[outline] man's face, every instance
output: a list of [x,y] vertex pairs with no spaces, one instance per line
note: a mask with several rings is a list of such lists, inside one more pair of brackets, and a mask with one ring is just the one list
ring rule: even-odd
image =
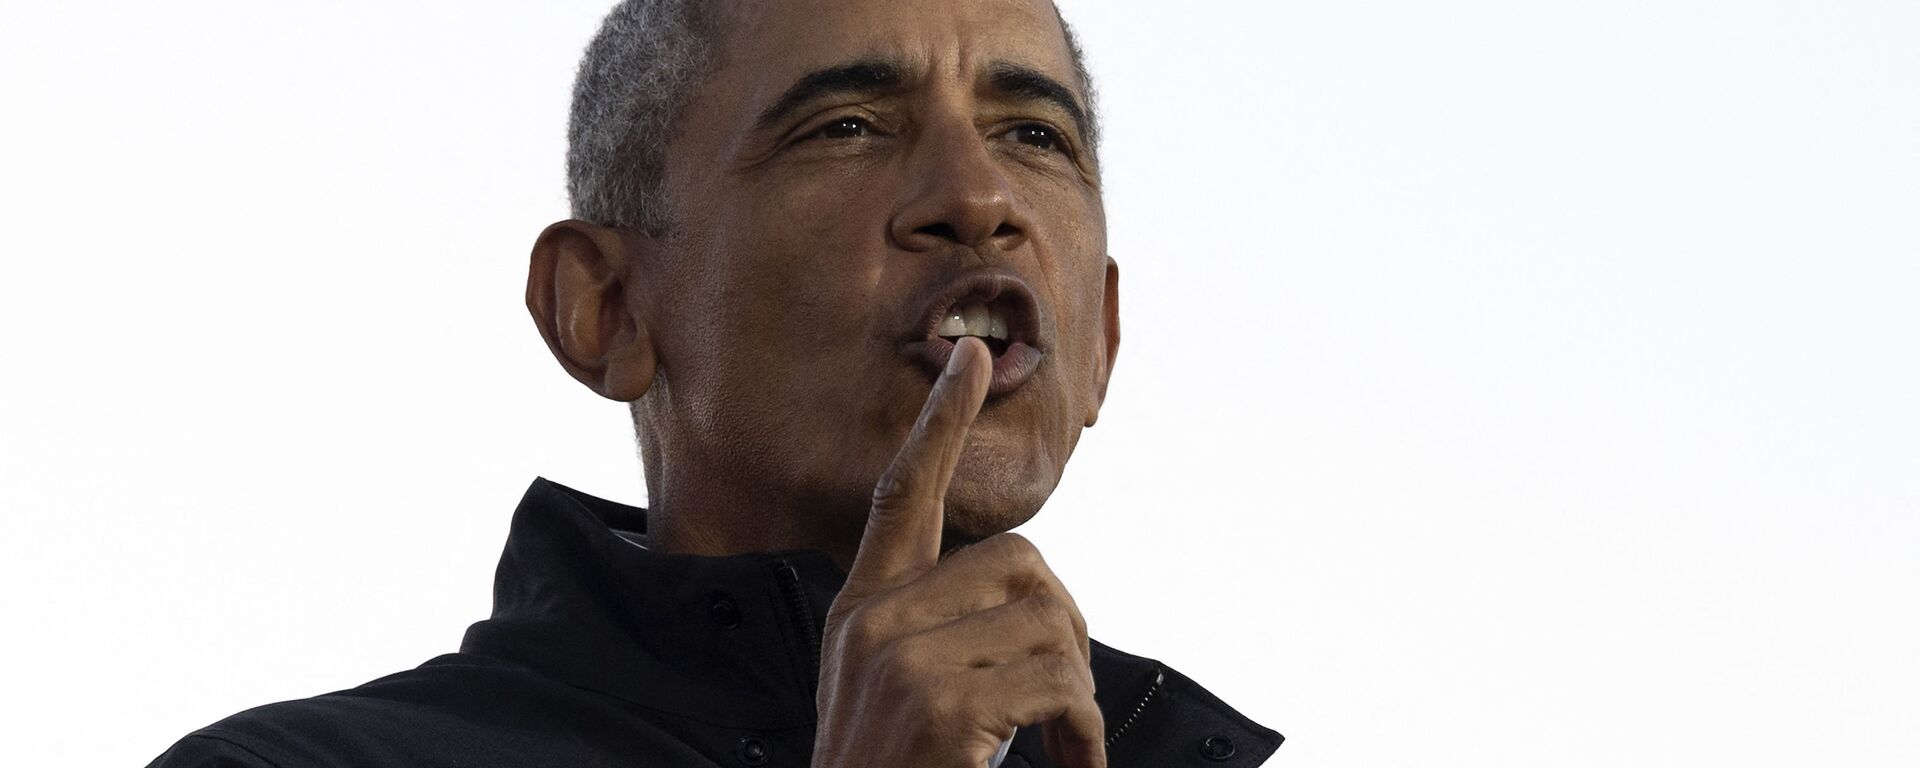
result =
[[1104,213],[1087,133],[1077,120],[1081,89],[1054,10],[1043,0],[769,0],[739,3],[723,37],[724,59],[687,108],[667,162],[666,189],[675,203],[672,230],[659,257],[652,333],[661,371],[641,414],[651,439],[672,465],[696,466],[763,496],[790,499],[849,518],[827,523],[857,528],[873,488],[915,421],[956,331],[985,334],[995,355],[995,386],[972,428],[947,501],[947,525],[957,539],[976,539],[1017,525],[1033,515],[1055,487],[1082,428],[1095,419],[1118,342],[1116,269],[1106,254]]

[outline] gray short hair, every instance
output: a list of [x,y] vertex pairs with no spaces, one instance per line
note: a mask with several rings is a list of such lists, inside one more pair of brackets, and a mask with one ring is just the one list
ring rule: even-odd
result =
[[663,231],[669,218],[661,188],[666,152],[677,119],[699,83],[710,73],[716,59],[715,18],[708,0],[623,0],[608,14],[580,63],[574,86],[568,134],[567,179],[573,217],[603,225],[636,228],[652,233]]
[[[667,149],[686,104],[717,63],[721,22],[713,0],[622,0],[606,17],[582,59],[575,79],[568,133],[567,182],[573,217],[603,225],[639,229],[656,236],[666,231],[672,219],[670,203],[662,188]],[[1098,143],[1092,85],[1077,38],[1060,17],[1090,120],[1088,144]]]

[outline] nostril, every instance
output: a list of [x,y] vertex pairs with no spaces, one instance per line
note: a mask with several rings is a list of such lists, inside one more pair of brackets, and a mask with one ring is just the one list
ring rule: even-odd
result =
[[[990,235],[986,233],[983,228],[968,226],[966,222],[937,221],[919,226],[912,230],[912,239],[917,240],[919,245],[906,245],[910,248],[920,248],[939,247],[945,244],[956,244],[972,248],[978,247],[990,242],[996,243],[1003,249],[1011,248],[1023,240],[1023,230],[1015,224],[1003,221],[996,223]],[[964,226],[968,229],[964,232],[960,229]]]
[[950,223],[941,222],[918,227],[915,232],[936,238],[959,243],[960,238],[954,227]]

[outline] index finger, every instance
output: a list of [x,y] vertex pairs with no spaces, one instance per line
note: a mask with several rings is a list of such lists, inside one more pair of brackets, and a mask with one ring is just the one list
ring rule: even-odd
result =
[[984,343],[975,338],[961,337],[905,442],[877,484],[867,523],[844,590],[859,597],[895,587],[934,566],[938,561],[944,517],[944,499],[971,424],[983,404],[992,377],[991,357]]

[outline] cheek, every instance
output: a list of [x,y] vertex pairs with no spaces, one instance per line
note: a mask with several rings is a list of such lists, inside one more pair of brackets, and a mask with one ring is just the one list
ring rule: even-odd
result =
[[741,185],[744,193],[738,210],[731,212],[736,221],[778,222],[783,234],[796,242],[817,245],[884,236],[891,195],[899,180],[890,177],[894,165],[879,158],[861,158],[831,163],[801,163],[767,169],[765,173]]
[[698,245],[683,257],[705,267],[693,273],[680,305],[689,331],[678,372],[673,359],[664,362],[693,411],[713,415],[699,425],[711,450],[731,453],[751,448],[755,470],[781,475],[803,484],[843,462],[865,463],[846,447],[884,442],[890,388],[898,375],[885,367],[896,360],[889,343],[898,332],[899,289],[890,290],[882,218],[857,213],[866,205],[838,183],[765,181],[739,187],[750,193],[706,208]]
[[886,185],[837,172],[778,180],[770,179],[746,186],[749,192],[726,217],[732,223],[724,245],[732,258],[744,260],[741,278],[770,282],[784,326],[771,329],[790,340],[797,334],[808,340],[844,346],[870,327],[871,307],[888,280],[886,208],[877,195]]
[[868,202],[852,196],[853,191],[831,179],[798,179],[786,181],[762,180],[740,186],[744,194],[713,214],[715,226],[710,258],[726,260],[723,302],[755,318],[746,340],[763,339],[779,344],[801,343],[822,351],[848,331],[847,322],[867,304],[878,283],[881,260],[873,258],[875,233],[884,233],[882,225],[860,212],[874,210]]
[[1070,243],[1074,256],[1060,259],[1057,270],[1050,278],[1056,286],[1057,365],[1070,399],[1078,406],[1080,397],[1091,389],[1099,367],[1099,358],[1105,348],[1104,307],[1105,264],[1104,254],[1093,242]]

